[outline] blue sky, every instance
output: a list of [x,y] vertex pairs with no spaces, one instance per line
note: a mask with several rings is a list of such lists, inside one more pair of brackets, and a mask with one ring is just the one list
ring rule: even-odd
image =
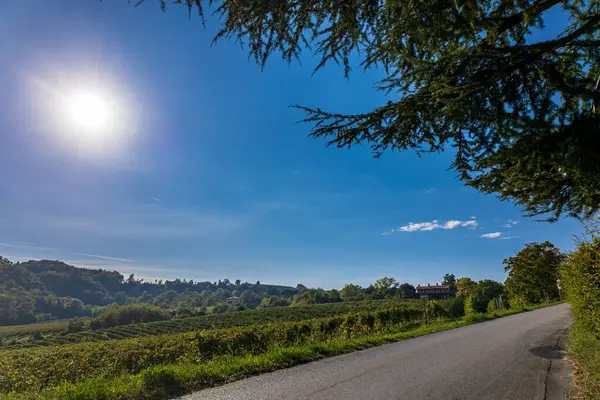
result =
[[[385,275],[416,284],[439,281],[445,272],[476,278],[504,279],[502,260],[518,251],[526,242],[550,240],[563,250],[572,247],[572,235],[580,232],[579,223],[569,219],[550,225],[522,217],[518,208],[463,186],[447,168],[452,154],[430,155],[418,159],[413,153],[389,153],[376,161],[365,147],[339,151],[307,137],[309,126],[296,123],[304,114],[287,106],[295,103],[341,112],[367,111],[381,103],[383,96],[372,88],[379,74],[356,72],[346,81],[340,68],[332,65],[312,76],[315,59],[307,55],[302,66],[284,64],[274,58],[262,72],[236,44],[223,41],[210,47],[217,24],[211,20],[205,30],[197,18],[189,20],[185,9],[173,6],[164,14],[153,0],[137,9],[123,1],[91,1],[65,0],[29,2],[9,0],[0,5],[0,183],[0,254],[14,260],[46,258],[63,260],[79,266],[117,270],[147,278],[230,279],[339,288],[348,282],[367,284]],[[79,89],[101,92],[115,109],[109,132],[93,137],[67,123],[61,100],[65,94]]]

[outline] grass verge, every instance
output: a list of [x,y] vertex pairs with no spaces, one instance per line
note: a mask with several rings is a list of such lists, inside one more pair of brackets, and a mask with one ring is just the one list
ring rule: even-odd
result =
[[277,348],[261,354],[238,357],[224,356],[202,363],[180,363],[152,366],[135,375],[126,374],[113,378],[96,377],[76,383],[63,384],[47,388],[40,392],[11,393],[0,395],[0,399],[12,399],[111,400],[144,400],[168,398],[219,385],[251,376],[333,356],[451,329],[556,304],[552,303],[525,309],[499,311],[488,314],[472,314],[457,320],[432,323],[428,326],[423,325],[409,330],[369,335],[348,339],[333,339],[329,341]]
[[575,392],[573,397],[577,399],[594,400],[600,400],[600,340],[589,330],[580,324],[576,323],[569,330],[567,349],[569,355],[573,363],[575,372],[573,382]]

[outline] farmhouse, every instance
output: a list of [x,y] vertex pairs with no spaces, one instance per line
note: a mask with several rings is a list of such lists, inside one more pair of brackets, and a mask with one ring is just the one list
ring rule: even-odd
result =
[[241,304],[240,299],[240,297],[233,296],[235,297],[230,297],[226,299],[227,304],[228,304],[232,306],[238,306]]
[[420,299],[433,299],[440,300],[452,298],[456,296],[456,290],[452,289],[447,285],[431,285],[429,284],[425,286],[420,285],[416,287],[416,292]]

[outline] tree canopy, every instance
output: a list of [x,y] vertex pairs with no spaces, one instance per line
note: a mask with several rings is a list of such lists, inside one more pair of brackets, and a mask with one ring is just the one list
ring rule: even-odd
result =
[[467,297],[471,295],[473,292],[476,286],[476,282],[474,282],[471,278],[467,277],[463,277],[458,279],[456,283],[457,291],[457,296]]
[[[600,209],[600,93],[597,89],[600,82],[600,3],[596,0],[519,0],[491,1],[487,0],[353,1],[338,0],[230,1],[174,0],[199,14],[203,23],[206,9],[212,7],[222,24],[214,40],[232,39],[245,45],[256,62],[264,67],[271,56],[276,55],[288,62],[299,60],[304,51],[316,55],[319,61],[315,71],[332,62],[342,65],[346,76],[350,74],[353,60],[360,60],[357,66],[364,70],[378,68],[384,75],[375,88],[387,93],[388,101],[373,110],[357,114],[347,114],[299,105],[307,114],[306,122],[312,124],[311,137],[327,139],[329,145],[346,147],[367,143],[376,157],[388,150],[415,150],[419,153],[450,150],[456,154],[451,166],[465,183],[485,193],[494,193],[521,206],[528,215],[546,215],[550,221],[564,215],[586,217]],[[540,41],[533,36],[544,24],[547,14],[558,10],[568,23],[564,31]],[[161,7],[166,10],[166,0],[160,0]]]
[[509,273],[505,283],[508,292],[511,297],[515,297],[519,299],[525,304],[533,304],[548,300],[559,299],[557,281],[559,274],[559,268],[566,257],[553,245],[547,241],[543,243],[529,243],[520,251],[515,256],[504,259],[505,271]]
[[442,285],[447,285],[452,290],[456,290],[456,278],[454,274],[445,274],[442,281]]

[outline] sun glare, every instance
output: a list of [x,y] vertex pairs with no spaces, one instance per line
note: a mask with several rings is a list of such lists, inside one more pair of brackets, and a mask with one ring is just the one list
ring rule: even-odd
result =
[[68,113],[73,122],[81,126],[89,128],[100,128],[106,125],[110,116],[110,111],[106,100],[92,93],[82,93],[76,95],[69,99],[67,106]]

